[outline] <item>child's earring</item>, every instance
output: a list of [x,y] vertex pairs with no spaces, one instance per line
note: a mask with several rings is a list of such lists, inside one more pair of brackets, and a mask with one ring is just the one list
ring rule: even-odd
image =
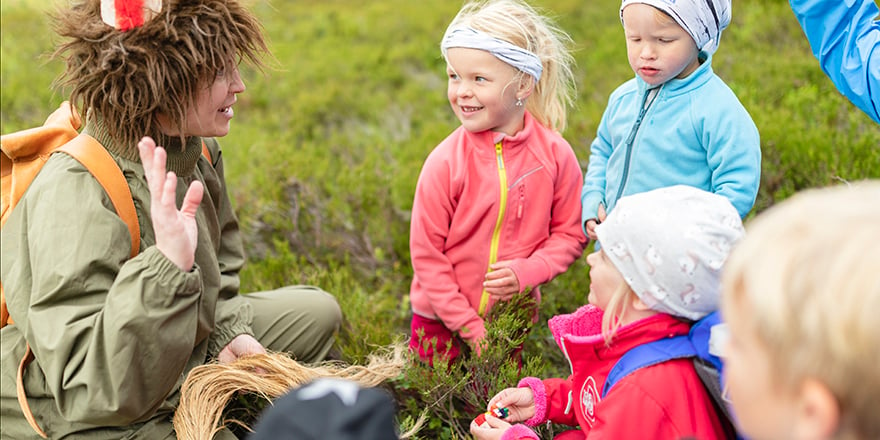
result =
[[517,107],[521,107],[523,106],[523,102],[522,98],[517,98],[517,100],[515,104]]

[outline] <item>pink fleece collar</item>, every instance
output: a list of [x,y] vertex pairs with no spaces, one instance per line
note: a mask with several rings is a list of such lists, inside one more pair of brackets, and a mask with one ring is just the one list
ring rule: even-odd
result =
[[503,140],[505,141],[505,146],[515,147],[525,143],[525,141],[531,138],[535,129],[535,124],[539,124],[527,110],[524,115],[524,124],[522,130],[512,136],[503,133],[491,131],[484,131],[475,133],[464,130],[467,136],[473,137],[478,140],[476,144],[480,144],[485,143],[493,145]]
[[[582,343],[596,343],[603,340],[601,325],[604,311],[591,304],[581,307],[571,314],[559,315],[554,316],[547,322],[557,344],[561,347],[561,339],[563,335],[567,341]],[[633,327],[648,324],[653,321],[666,319],[665,314],[658,314],[630,323],[618,329],[618,334],[624,333]]]

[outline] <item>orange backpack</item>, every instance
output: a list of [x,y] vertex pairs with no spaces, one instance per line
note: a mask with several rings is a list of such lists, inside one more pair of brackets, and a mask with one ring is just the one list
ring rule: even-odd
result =
[[[91,136],[77,132],[81,124],[79,116],[66,100],[56,111],[51,114],[42,126],[11,133],[0,137],[0,181],[2,185],[2,211],[0,215],[0,227],[4,224],[30,184],[47,161],[50,155],[59,151],[68,154],[83,164],[98,181],[107,193],[117,212],[128,226],[132,241],[131,256],[137,255],[140,245],[140,232],[137,216],[128,185],[119,167],[107,151]],[[12,322],[9,316],[4,294],[0,300],[0,328]]]
[[[128,185],[120,169],[110,154],[92,136],[77,133],[82,121],[66,100],[56,111],[51,114],[42,126],[16,132],[0,137],[0,182],[2,186],[2,212],[0,216],[0,227],[4,224],[30,184],[53,153],[62,152],[68,154],[83,164],[102,186],[109,196],[117,212],[128,226],[132,241],[131,256],[136,256],[140,246],[140,231],[136,211]],[[18,368],[16,384],[19,403],[25,417],[33,429],[43,438],[48,437],[37,424],[28,404],[23,385],[23,374],[26,367],[35,358],[28,344],[25,354]],[[4,291],[0,283],[0,328],[14,323],[8,313]]]
[[[128,227],[131,237],[131,258],[138,254],[140,246],[140,231],[137,215],[130,190],[122,172],[110,154],[90,135],[77,133],[82,123],[80,117],[73,109],[69,102],[65,101],[50,115],[42,126],[0,136],[0,180],[2,184],[0,226],[4,224],[17,203],[50,156],[56,152],[62,152],[71,156],[85,166],[106,191],[115,209]],[[37,424],[28,404],[23,385],[23,374],[26,367],[35,358],[28,344],[25,354],[18,368],[16,385],[19,403],[25,417],[33,429],[43,438],[48,437]],[[14,323],[8,312],[4,291],[0,283],[0,328]],[[202,141],[202,155],[212,162],[210,152]]]

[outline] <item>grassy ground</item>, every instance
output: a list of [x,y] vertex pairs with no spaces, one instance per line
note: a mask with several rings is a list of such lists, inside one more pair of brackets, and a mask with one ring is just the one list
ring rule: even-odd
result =
[[[417,174],[427,153],[458,124],[445,100],[445,74],[437,42],[461,3],[438,0],[369,2],[346,0],[306,2],[256,0],[250,3],[265,25],[278,64],[266,74],[244,71],[248,89],[237,103],[233,132],[222,140],[231,190],[246,236],[251,263],[242,275],[244,290],[249,291],[290,283],[315,283],[338,295],[348,323],[339,345],[343,357],[357,362],[376,346],[385,345],[408,334],[409,310],[407,295],[409,279],[408,221]],[[785,0],[738,0],[734,5],[734,18],[714,58],[714,70],[732,87],[754,119],[762,136],[763,182],[754,212],[758,212],[800,189],[880,176],[880,129],[839,94],[821,72]],[[579,94],[565,133],[586,170],[589,145],[610,92],[633,75],[626,61],[617,0],[538,0],[574,38]],[[0,129],[4,133],[38,124],[66,95],[50,88],[62,65],[45,57],[55,43],[43,12],[49,6],[38,0],[4,0],[0,5]],[[541,357],[540,371],[551,372],[566,368],[542,325],[555,313],[570,311],[585,302],[587,272],[582,260],[546,287],[539,328],[527,340],[527,353]],[[457,436],[435,421],[431,427],[439,438]]]

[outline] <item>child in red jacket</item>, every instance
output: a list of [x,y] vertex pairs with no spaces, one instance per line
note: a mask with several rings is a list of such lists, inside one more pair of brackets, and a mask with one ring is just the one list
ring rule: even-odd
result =
[[743,230],[739,214],[726,198],[691,187],[679,185],[655,190],[622,198],[617,207],[596,229],[602,249],[589,255],[590,283],[589,304],[568,315],[559,315],[550,319],[549,326],[558,345],[570,362],[572,372],[569,377],[548,379],[524,378],[516,388],[505,389],[491,399],[489,405],[507,408],[510,415],[504,420],[488,416],[482,425],[471,424],[471,432],[478,439],[538,439],[530,428],[548,421],[581,428],[561,433],[555,438],[574,439],[679,439],[689,437],[703,439],[723,438],[731,432],[724,418],[719,416],[690,359],[677,359],[642,368],[622,378],[603,398],[600,394],[610,369],[630,348],[663,338],[687,334],[691,323],[718,308],[720,270],[732,245],[741,237]]

